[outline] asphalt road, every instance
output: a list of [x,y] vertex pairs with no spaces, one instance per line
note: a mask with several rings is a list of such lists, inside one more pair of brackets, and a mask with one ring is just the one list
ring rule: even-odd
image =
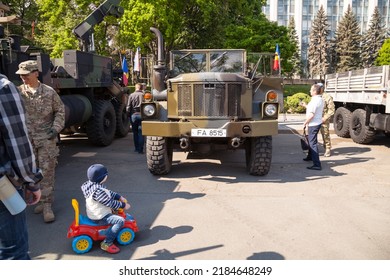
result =
[[[273,157],[271,171],[267,176],[257,177],[248,175],[245,170],[244,151],[226,152],[207,160],[187,159],[184,153],[175,151],[172,172],[165,176],[152,176],[147,169],[145,156],[133,152],[132,135],[116,140],[108,147],[92,147],[85,137],[63,137],[59,162],[56,173],[55,210],[57,220],[51,224],[44,224],[41,216],[32,213],[32,208],[28,209],[31,257],[38,260],[94,259],[181,260],[260,260],[264,259],[309,260],[390,260],[390,189],[389,170],[390,140],[380,135],[372,145],[359,145],[333,135],[333,155],[329,158],[322,157],[323,171],[307,170],[297,136],[293,134],[302,127],[302,117],[287,116],[280,124],[280,134],[273,137]],[[84,202],[80,187],[86,179],[86,170],[92,163],[104,163],[109,169],[108,187],[128,198],[131,205],[130,213],[137,219],[140,230],[131,244],[121,247],[122,251],[116,255],[110,255],[100,250],[97,242],[88,254],[78,255],[72,251],[72,240],[65,236],[74,216],[71,199],[76,197],[84,214]]]

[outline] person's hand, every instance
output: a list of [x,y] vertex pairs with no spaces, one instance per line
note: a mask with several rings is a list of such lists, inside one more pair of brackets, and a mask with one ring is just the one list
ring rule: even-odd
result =
[[127,210],[130,209],[131,205],[130,207],[130,204],[126,203],[125,208],[123,209]]
[[49,133],[49,138],[47,139],[51,140],[55,139],[57,137],[58,133],[54,128],[52,128]]
[[25,195],[25,200],[27,205],[32,205],[36,204],[40,201],[41,195],[41,190],[34,191],[34,192],[27,189],[26,188]]
[[121,196],[119,200],[122,202],[126,203],[127,201],[127,199],[125,197]]

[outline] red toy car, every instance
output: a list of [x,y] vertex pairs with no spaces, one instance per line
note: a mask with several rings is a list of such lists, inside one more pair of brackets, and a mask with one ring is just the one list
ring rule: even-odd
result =
[[[72,247],[75,252],[79,254],[87,253],[92,247],[94,241],[99,241],[105,239],[105,231],[112,225],[98,225],[93,221],[87,217],[80,214],[79,209],[78,201],[76,199],[72,199],[72,205],[74,209],[75,213],[75,218],[68,230],[67,237],[69,238],[73,238]],[[117,240],[119,244],[124,245],[130,244],[134,240],[135,232],[138,232],[138,227],[135,219],[130,215],[126,213],[121,208],[117,214],[125,218],[125,222],[123,228],[119,232],[117,236]]]

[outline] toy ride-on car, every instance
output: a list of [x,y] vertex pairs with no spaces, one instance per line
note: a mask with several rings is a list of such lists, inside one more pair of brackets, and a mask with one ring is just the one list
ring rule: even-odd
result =
[[[92,247],[94,241],[100,241],[105,239],[106,231],[111,225],[98,225],[92,220],[87,217],[80,214],[79,209],[78,201],[76,199],[72,199],[72,205],[74,209],[75,214],[75,218],[68,230],[67,237],[69,238],[73,238],[72,247],[75,252],[79,254],[87,253]],[[138,227],[136,221],[132,216],[128,214],[122,209],[120,209],[117,214],[125,218],[125,222],[123,228],[119,231],[116,239],[120,245],[128,245],[133,241],[135,236],[135,232],[138,232]]]

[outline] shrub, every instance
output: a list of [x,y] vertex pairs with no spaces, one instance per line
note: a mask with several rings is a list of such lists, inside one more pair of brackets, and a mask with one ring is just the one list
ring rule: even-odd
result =
[[308,104],[311,98],[311,96],[305,93],[299,92],[291,96],[287,96],[284,101],[284,108],[287,113],[304,113],[306,112],[306,108],[301,104],[304,103]]

